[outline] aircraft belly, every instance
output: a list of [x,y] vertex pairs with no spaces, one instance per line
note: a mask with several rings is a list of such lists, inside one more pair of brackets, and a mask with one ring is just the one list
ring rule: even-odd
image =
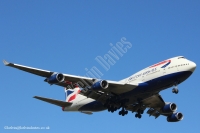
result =
[[156,93],[160,92],[160,91],[168,88],[174,85],[174,82],[177,80],[179,80],[179,82],[182,82],[188,78],[188,77],[193,73],[189,71],[185,71],[183,72],[179,72],[173,73],[166,75],[160,77],[152,80],[146,81],[145,83],[139,84],[139,86],[135,88],[135,89],[130,92],[125,93],[121,96],[124,98],[129,98],[129,102],[130,104],[138,102],[138,99],[144,99],[153,95]]
[[87,98],[83,100],[78,102],[74,102],[71,106],[67,107],[65,107],[64,111],[87,111],[94,112],[101,111],[107,109],[101,104],[103,103],[94,100],[90,98]]
[[94,102],[91,102],[87,104],[86,104],[79,108],[79,111],[88,111],[95,112],[102,111],[106,109],[101,102],[96,101],[92,101]]

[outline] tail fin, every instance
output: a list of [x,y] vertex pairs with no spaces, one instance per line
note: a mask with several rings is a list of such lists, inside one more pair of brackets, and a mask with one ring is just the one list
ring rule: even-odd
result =
[[75,87],[74,89],[66,89],[65,87],[65,94],[66,98],[65,96],[66,102],[73,102],[77,97],[77,96],[80,92],[81,91],[79,87]]

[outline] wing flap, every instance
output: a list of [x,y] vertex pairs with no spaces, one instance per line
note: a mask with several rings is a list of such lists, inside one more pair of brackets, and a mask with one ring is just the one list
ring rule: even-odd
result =
[[37,96],[32,97],[35,98],[49,103],[62,107],[66,107],[71,105],[72,103],[67,102],[53,99],[43,97]]
[[153,108],[158,108],[158,109],[162,108],[165,104],[165,102],[164,101],[160,95],[154,95],[152,96],[147,98],[143,100],[142,101],[143,104],[148,107]]
[[161,115],[160,112],[155,109],[151,108],[147,111],[147,114],[149,114],[149,116],[154,116],[155,118],[155,119]]
[[147,111],[147,114],[149,114],[149,116],[154,116],[156,118],[160,116],[161,115],[168,116],[172,114],[173,114],[173,112],[165,113],[163,113],[161,109],[163,108],[161,107],[164,107],[166,103],[164,101],[160,95],[159,94],[155,94],[157,95],[154,95],[150,97],[149,97],[146,99],[142,100],[143,105],[144,105],[150,109]]

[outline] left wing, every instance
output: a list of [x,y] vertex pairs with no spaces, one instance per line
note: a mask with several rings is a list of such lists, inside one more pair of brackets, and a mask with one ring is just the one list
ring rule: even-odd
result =
[[[113,81],[107,81],[109,85],[107,89],[103,89],[100,91],[89,91],[83,90],[82,93],[84,95],[91,98],[98,99],[103,93],[105,97],[105,94],[110,93],[116,94],[116,95],[127,92],[132,90],[138,86],[138,84],[129,84]],[[64,76],[64,80],[62,81],[63,82],[53,83],[60,86],[67,87],[68,87],[70,82],[72,84],[76,83],[80,85],[82,89],[83,88],[88,88],[93,84],[96,79],[85,77],[73,75],[65,74],[61,74]],[[47,79],[52,77],[52,75],[57,73],[58,72],[54,72],[31,67],[21,65],[7,62],[8,61],[3,60],[3,63],[7,66],[8,66],[19,69],[20,70],[31,73],[36,75],[41,76],[46,78],[45,81],[48,82],[48,80]]]
[[30,67],[17,64],[7,62],[6,60],[3,60],[4,65],[19,69],[23,71],[31,73],[39,76],[46,77],[50,77],[53,73],[53,72],[45,70],[34,68]]

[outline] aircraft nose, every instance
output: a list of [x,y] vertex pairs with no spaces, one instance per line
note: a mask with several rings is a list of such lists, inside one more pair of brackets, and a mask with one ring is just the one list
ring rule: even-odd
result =
[[191,69],[191,70],[193,73],[196,68],[196,63],[192,62],[190,63]]

